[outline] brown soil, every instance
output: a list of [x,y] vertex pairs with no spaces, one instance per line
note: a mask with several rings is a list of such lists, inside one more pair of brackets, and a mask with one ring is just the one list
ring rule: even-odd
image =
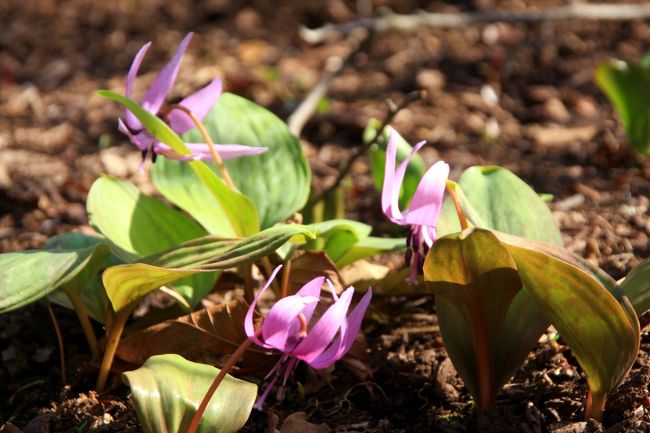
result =
[[[529,182],[537,191],[554,194],[553,210],[569,249],[598,264],[618,280],[650,253],[650,160],[631,153],[617,117],[593,81],[594,67],[606,57],[640,58],[650,44],[650,25],[643,21],[606,23],[576,21],[527,25],[487,25],[455,30],[423,29],[407,34],[379,34],[330,87],[330,111],[314,116],[302,134],[318,187],[332,179],[332,170],[360,143],[362,130],[370,117],[384,117],[386,97],[398,102],[409,92],[423,87],[429,96],[403,110],[393,124],[409,141],[429,140],[424,156],[429,163],[441,158],[453,166],[452,178],[472,164],[502,164]],[[40,247],[50,235],[72,230],[88,231],[84,202],[92,181],[103,172],[130,179],[151,192],[146,173],[138,173],[139,155],[115,129],[119,107],[92,94],[99,88],[121,89],[132,58],[142,44],[152,39],[137,92],[168,58],[184,33],[196,31],[172,96],[179,97],[220,73],[228,90],[248,97],[286,118],[324,73],[326,60],[347,53],[345,41],[336,39],[311,47],[296,34],[301,23],[311,27],[354,19],[357,4],[387,5],[401,13],[417,9],[444,11],[554,6],[565,2],[529,0],[462,1],[454,4],[437,1],[346,2],[339,0],[280,2],[213,0],[190,5],[183,2],[69,0],[65,2],[5,0],[0,8],[0,252]],[[294,381],[284,402],[269,401],[266,413],[254,412],[243,431],[322,431],[298,421],[299,430],[286,425],[302,410],[311,424],[325,424],[337,432],[466,432],[479,430],[497,432],[649,432],[650,339],[644,332],[639,356],[624,385],[610,398],[603,423],[582,423],[586,382],[574,358],[563,343],[543,340],[499,396],[498,406],[476,422],[471,400],[447,358],[438,332],[433,298],[376,298],[365,324],[368,352],[362,364],[373,373],[369,377],[354,361],[340,362],[325,386],[304,367],[294,377],[312,391],[300,394]],[[65,335],[70,386],[62,387],[56,342],[45,308],[36,305],[0,317],[0,424],[7,423],[0,431],[51,432],[140,431],[125,387],[116,380],[105,395],[90,392],[96,374],[73,313],[55,309]],[[374,224],[378,233],[387,231],[369,175],[367,160],[354,164],[347,216]],[[487,84],[500,96],[495,106],[480,95]]]

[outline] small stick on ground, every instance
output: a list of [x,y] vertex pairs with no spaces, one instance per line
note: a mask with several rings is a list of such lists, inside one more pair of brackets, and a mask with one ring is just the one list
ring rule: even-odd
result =
[[[371,39],[371,32],[364,32],[363,36],[351,36],[349,45],[353,47],[343,61],[337,58],[328,59],[326,66],[327,73],[308,94],[298,107],[289,117],[287,121],[290,132],[299,137],[304,126],[314,113],[321,99],[325,96],[332,81],[337,77],[350,65],[357,54],[366,50]],[[339,60],[333,62],[332,60]]]
[[375,18],[364,18],[339,24],[328,24],[320,28],[312,29],[302,27],[299,32],[302,38],[309,43],[314,44],[322,42],[329,36],[339,34],[346,34],[358,28],[365,28],[378,32],[391,30],[412,31],[422,27],[453,28],[462,28],[473,24],[498,22],[515,23],[535,23],[552,21],[576,19],[589,20],[631,20],[642,19],[650,17],[650,3],[634,4],[621,4],[617,3],[595,4],[574,3],[564,6],[542,10],[506,10],[453,13],[434,13],[420,12],[413,14],[397,14],[389,11],[382,16]]
[[346,160],[345,164],[332,184],[319,193],[315,194],[309,201],[306,207],[312,206],[321,200],[332,191],[337,188],[350,171],[352,166],[357,159],[368,151],[373,144],[376,144],[386,128],[400,111],[404,109],[414,102],[421,99],[426,93],[422,90],[417,90],[407,94],[402,102],[397,106],[392,103],[392,101],[388,101],[388,111],[377,132],[374,138],[361,146],[360,145],[350,158]]

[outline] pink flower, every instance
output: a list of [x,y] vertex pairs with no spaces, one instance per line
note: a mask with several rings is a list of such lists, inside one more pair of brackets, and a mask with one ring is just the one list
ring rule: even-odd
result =
[[[142,123],[136,118],[134,114],[127,110],[124,119],[118,120],[118,129],[127,136],[142,151],[144,156],[151,152],[153,159],[156,155],[161,154],[170,159],[195,159],[208,160],[212,158],[207,144],[199,143],[188,143],[187,145],[192,154],[188,156],[179,155],[168,146],[158,141],[144,129]],[[170,62],[160,71],[147,91],[141,103],[142,108],[156,115],[160,115],[162,105],[178,74],[181,59],[190,41],[193,34],[189,32],[184,38]],[[213,81],[203,88],[182,100],[179,104],[193,112],[198,119],[202,120],[211,109],[221,94],[222,88],[221,78],[216,77]],[[223,160],[249,155],[255,155],[265,152],[268,148],[246,146],[235,144],[223,144],[216,147]],[[177,134],[181,134],[193,128],[195,125],[188,115],[178,110],[174,110],[164,117],[169,125]],[[148,41],[139,51],[134,59],[127,76],[125,92],[125,97],[130,98],[134,82],[143,58],[152,43]]]
[[442,161],[438,161],[425,173],[417,187],[407,211],[401,212],[398,205],[399,195],[406,169],[410,161],[417,151],[425,145],[424,141],[417,143],[406,159],[395,170],[397,140],[399,136],[394,130],[389,137],[386,152],[386,158],[382,196],[382,211],[393,223],[410,226],[410,232],[407,242],[406,262],[411,264],[412,272],[408,279],[408,283],[416,283],[418,273],[422,274],[424,259],[429,249],[437,238],[436,225],[441,209],[449,171],[449,165]]
[[360,330],[362,320],[370,302],[372,294],[369,289],[354,309],[347,314],[355,289],[349,286],[338,298],[329,280],[326,281],[330,286],[334,302],[310,329],[309,324],[320,298],[321,288],[325,281],[325,277],[318,277],[305,284],[296,294],[278,300],[272,307],[262,322],[260,339],[254,330],[253,317],[256,305],[260,297],[268,288],[282,266],[278,266],[269,278],[266,284],[254,299],[245,318],[245,333],[256,344],[267,349],[275,349],[282,352],[282,357],[266,377],[274,375],[273,379],[256,403],[255,407],[260,409],[270,390],[280,375],[283,375],[283,386],[298,362],[302,360],[315,369],[325,369],[341,358],[350,350]]

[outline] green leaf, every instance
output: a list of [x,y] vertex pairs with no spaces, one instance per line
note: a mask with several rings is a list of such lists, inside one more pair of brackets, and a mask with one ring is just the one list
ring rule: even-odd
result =
[[[514,174],[506,169],[494,166],[486,166],[482,167],[474,166],[464,171],[458,183],[464,193],[464,196],[480,221],[473,221],[483,227],[530,239],[538,240],[559,246],[563,245],[561,234],[547,205],[529,186]],[[440,236],[461,231],[454,205],[448,197],[444,202],[442,212],[437,227]]]
[[99,243],[76,249],[33,250],[0,254],[0,314],[19,308],[42,298],[75,279],[79,282],[89,275],[85,272],[87,267],[95,267],[97,263],[101,263],[107,256],[109,251],[107,246],[102,243]]
[[571,348],[574,355],[585,372],[591,392],[602,400],[621,383],[636,358],[640,342],[640,332],[638,320],[628,304],[620,304],[612,294],[594,278],[577,267],[541,252],[505,244],[515,261],[525,288],[538,307],[551,322]]
[[[252,201],[241,193],[232,190],[202,161],[189,160],[186,162],[194,171],[203,184],[210,192],[223,211],[224,216],[228,222],[230,229],[226,227],[222,229],[238,236],[246,236],[259,231],[259,217]],[[121,95],[110,91],[101,90],[96,92],[101,96],[117,101],[133,113],[148,131],[152,135],[159,141],[169,146],[180,155],[187,155],[191,154],[181,138],[161,119],[144,109],[136,103]]]
[[[309,194],[311,181],[311,172],[298,139],[293,136],[284,122],[268,110],[248,100],[230,93],[223,93],[203,121],[208,132],[215,143],[233,143],[256,147],[267,147],[268,151],[260,155],[237,158],[225,161],[226,166],[239,190],[252,199],[259,213],[261,227],[266,228],[285,220],[305,205]],[[189,142],[204,142],[197,129],[193,129],[182,136]],[[180,164],[172,161],[170,165]],[[168,176],[160,170],[159,174]]]
[[224,237],[236,237],[237,233],[228,221],[227,213],[221,204],[203,183],[193,169],[186,162],[170,160],[161,157],[153,166],[151,171],[152,181],[157,190],[169,200],[180,208],[184,210],[199,222],[209,233]]
[[225,269],[253,262],[271,253],[295,236],[316,237],[309,226],[295,225],[280,225],[258,233],[250,237],[235,242],[231,239],[221,239],[211,236],[194,240],[164,252],[143,258],[142,263],[114,266],[107,269],[103,274],[103,281],[109,298],[116,312],[140,300],[142,297],[163,285],[169,284],[182,278],[199,273]]
[[596,80],[601,89],[607,96],[618,112],[624,125],[627,134],[633,147],[639,152],[645,154],[650,151],[650,68],[639,63],[613,59],[609,59],[602,62],[596,70]]
[[436,296],[436,307],[442,336],[449,355],[457,370],[482,410],[494,404],[497,391],[519,367],[548,323],[531,302],[526,293],[521,290],[522,285],[515,263],[508,251],[491,231],[475,228],[460,233],[448,235],[436,241],[426,258],[424,266],[424,277],[428,287]]
[[[186,241],[205,235],[205,231],[195,222],[186,216],[170,207],[160,200],[143,194],[132,183],[107,176],[102,176],[94,182],[88,194],[87,205],[90,223],[94,226],[116,246],[116,254],[129,263],[141,258],[177,246]],[[176,284],[175,289],[192,305],[198,303],[212,287],[216,278],[216,274],[202,274]]]
[[634,268],[627,276],[620,285],[620,287],[624,295],[628,297],[635,310],[637,315],[640,316],[650,309],[650,259],[646,259]]
[[[386,127],[378,143],[372,146],[369,153],[372,172],[374,177],[376,189],[381,192],[383,186],[384,172],[385,168],[387,143],[391,132],[397,133],[397,142],[396,155],[397,165],[406,159],[408,155],[412,150],[412,146],[391,127]],[[405,209],[410,202],[412,197],[416,190],[418,185],[426,170],[424,161],[419,154],[415,154],[408,165],[405,173],[399,198],[399,202],[400,208]],[[376,119],[371,119],[364,133],[364,141],[374,140],[375,135],[381,125]]]
[[[190,362],[176,354],[152,356],[141,368],[123,374],[123,380],[131,389],[139,421],[145,433],[185,433],[193,416],[213,380],[220,371],[212,366]],[[227,375],[210,401],[197,431],[203,433],[213,432],[232,433],[239,431],[247,421],[256,398],[257,385]]]
[[[49,297],[50,301],[67,308],[74,309],[66,293],[73,291],[79,296],[88,314],[100,323],[104,323],[105,296],[99,273],[103,267],[119,264],[120,260],[110,253],[105,245],[106,253],[97,255],[76,277],[66,283],[63,287],[65,291],[58,290],[51,293]],[[64,250],[81,249],[107,243],[103,238],[70,232],[52,237],[45,243],[45,248],[51,250]]]
[[362,239],[367,238],[373,228],[369,225],[352,220],[342,219],[334,219],[318,223],[314,223],[309,226],[318,232],[318,238],[309,244],[309,249],[313,251],[325,251],[330,258],[335,262],[340,258],[356,243]]
[[406,238],[385,238],[369,236],[358,241],[349,248],[335,261],[336,265],[340,268],[361,259],[368,258],[379,254],[404,250],[406,247]]

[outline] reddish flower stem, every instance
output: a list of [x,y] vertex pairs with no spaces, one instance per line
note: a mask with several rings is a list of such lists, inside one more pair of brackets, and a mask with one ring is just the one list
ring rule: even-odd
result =
[[460,203],[458,199],[454,190],[447,184],[446,188],[453,203],[454,204],[461,228],[463,230],[467,229],[469,226],[468,222],[461,208]]
[[[201,419],[212,397],[228,372],[243,355],[245,352],[253,342],[247,338],[226,361],[210,386],[193,417],[187,430],[186,433],[196,433],[198,429]],[[258,337],[261,333],[261,328],[255,332]]]
[[182,111],[188,115],[195,124],[206,143],[207,144],[213,159],[220,171],[228,187],[234,191],[238,191],[228,171],[227,170],[223,161],[219,155],[213,142],[203,124],[192,111],[181,105],[177,104],[171,104],[163,113],[167,113],[174,109]]

